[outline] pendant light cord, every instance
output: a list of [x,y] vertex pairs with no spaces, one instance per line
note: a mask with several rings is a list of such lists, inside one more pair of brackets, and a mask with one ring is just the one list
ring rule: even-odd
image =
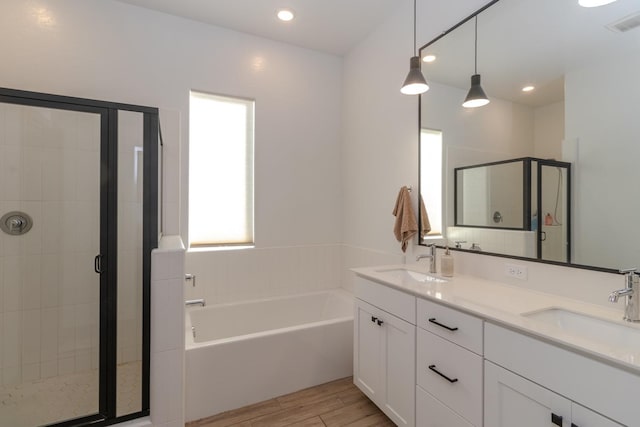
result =
[[475,21],[475,50],[474,69],[474,74],[477,74],[477,63],[478,47],[477,49],[478,43],[478,38],[477,33],[478,29],[477,16],[476,14]]
[[417,4],[417,0],[414,0],[413,20],[413,37],[414,57],[417,56],[416,43],[416,18]]

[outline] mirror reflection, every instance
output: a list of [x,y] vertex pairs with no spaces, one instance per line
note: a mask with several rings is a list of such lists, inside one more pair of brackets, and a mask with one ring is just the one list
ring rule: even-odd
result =
[[[491,102],[481,108],[465,108],[461,106],[470,89],[470,77],[475,74],[476,46],[475,21],[473,17],[420,49],[421,59],[431,54],[436,60],[422,63],[422,69],[432,89],[421,96],[421,130],[438,129],[442,140],[442,236],[452,248],[455,241],[465,240],[460,246],[468,250],[474,242],[485,252],[552,260],[591,267],[615,269],[640,265],[640,249],[637,244],[636,219],[640,204],[634,171],[640,148],[640,123],[635,116],[635,104],[640,92],[637,77],[640,73],[640,6],[638,2],[620,0],[602,7],[584,8],[575,0],[499,0],[477,15],[477,73]],[[546,257],[539,256],[542,246],[523,256],[520,247],[508,244],[503,230],[456,225],[454,169],[524,157],[561,161],[572,164],[570,176],[565,177],[553,167],[543,170],[543,180],[572,179],[570,205],[555,219],[552,207],[542,206],[535,219],[544,229],[550,213],[552,225],[571,219],[571,228],[564,231],[570,252],[562,250]],[[420,191],[423,197],[432,190],[422,181]],[[474,202],[487,207],[491,202],[485,198]],[[425,235],[420,243],[430,243],[433,236]],[[554,191],[546,191],[553,203]],[[421,176],[426,172],[421,162]]]
[[471,241],[470,249],[501,253],[509,251],[510,255],[567,263],[571,258],[571,245],[570,236],[571,222],[569,205],[570,197],[570,163],[531,158],[521,158],[486,164],[456,168],[454,172],[455,184],[454,210],[455,226],[448,228],[448,237],[458,243]]

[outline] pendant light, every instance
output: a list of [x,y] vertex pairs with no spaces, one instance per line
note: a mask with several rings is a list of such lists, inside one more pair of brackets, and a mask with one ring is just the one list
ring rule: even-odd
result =
[[413,21],[413,43],[414,55],[410,60],[410,69],[408,74],[400,91],[404,94],[409,95],[414,95],[421,94],[429,90],[429,87],[420,69],[420,60],[416,52],[416,0],[414,0]]
[[477,14],[475,20],[475,50],[474,75],[471,76],[471,87],[462,105],[464,108],[475,108],[483,106],[490,102],[481,86],[481,76],[477,72]]

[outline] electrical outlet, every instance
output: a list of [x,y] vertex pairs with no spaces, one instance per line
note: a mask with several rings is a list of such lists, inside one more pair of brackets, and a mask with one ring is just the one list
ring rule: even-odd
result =
[[507,276],[516,278],[520,280],[527,280],[528,275],[527,271],[527,267],[521,265],[505,263],[505,275]]

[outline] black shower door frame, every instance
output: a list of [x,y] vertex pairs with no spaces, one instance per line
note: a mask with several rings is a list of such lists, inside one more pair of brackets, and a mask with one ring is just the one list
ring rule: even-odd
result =
[[[101,119],[100,140],[100,252],[97,256],[95,269],[100,270],[99,413],[50,425],[57,427],[86,426],[106,426],[149,415],[150,341],[150,293],[151,251],[158,246],[158,154],[159,112],[157,108],[3,88],[0,88],[0,102],[30,106],[100,114]],[[118,111],[138,112],[143,114],[143,255],[142,293],[143,297],[142,318],[142,384],[141,411],[118,417],[116,413],[117,384],[116,380],[117,368],[117,260],[118,166]]]

